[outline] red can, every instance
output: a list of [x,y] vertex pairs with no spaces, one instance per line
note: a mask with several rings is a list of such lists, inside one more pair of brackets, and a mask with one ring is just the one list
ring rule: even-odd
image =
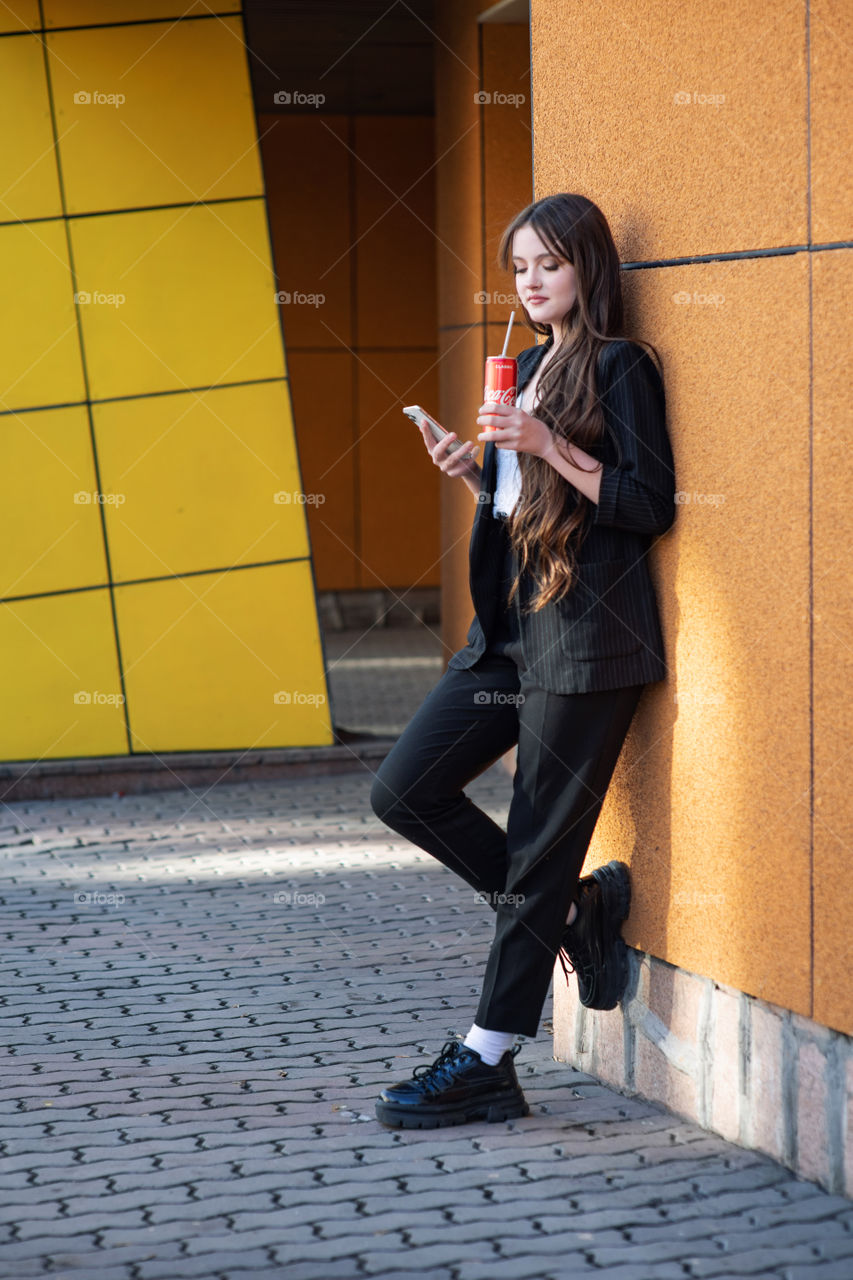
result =
[[485,375],[484,403],[498,403],[515,406],[517,385],[517,362],[515,358],[502,356],[486,358]]

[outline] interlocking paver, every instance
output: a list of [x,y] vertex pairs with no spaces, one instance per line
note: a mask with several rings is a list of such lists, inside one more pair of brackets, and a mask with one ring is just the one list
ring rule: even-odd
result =
[[[5,876],[0,886],[5,914],[0,1005],[0,1278],[14,1280],[48,1274],[59,1280],[254,1280],[410,1280],[573,1280],[605,1273],[609,1280],[744,1277],[754,1280],[848,1280],[853,1254],[853,1205],[640,1099],[624,1098],[553,1059],[547,1033],[525,1043],[516,1064],[532,1110],[520,1121],[419,1132],[387,1130],[374,1119],[373,1102],[382,1084],[405,1077],[472,1021],[494,916],[438,863],[390,833],[371,813],[367,772],[131,796],[14,804],[4,808]],[[498,765],[475,780],[468,792],[498,821],[505,820],[512,782]],[[120,905],[89,906],[75,892],[123,894]]]

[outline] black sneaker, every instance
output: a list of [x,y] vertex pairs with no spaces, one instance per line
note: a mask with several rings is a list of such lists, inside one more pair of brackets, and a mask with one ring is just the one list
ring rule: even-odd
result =
[[494,1122],[527,1115],[529,1110],[515,1072],[514,1058],[522,1046],[506,1050],[497,1065],[487,1065],[475,1050],[465,1046],[460,1039],[445,1042],[440,1054],[431,1065],[422,1064],[416,1067],[410,1080],[383,1089],[375,1105],[376,1117],[386,1125],[409,1128],[430,1128],[460,1124],[475,1120]]
[[626,945],[621,937],[621,924],[629,913],[631,894],[628,866],[618,861],[613,861],[579,881],[576,900],[578,912],[572,924],[566,926],[558,955],[568,982],[568,974],[574,971],[578,984],[580,1002],[586,1007],[605,1010],[614,1008],[624,993],[628,982],[628,958]]

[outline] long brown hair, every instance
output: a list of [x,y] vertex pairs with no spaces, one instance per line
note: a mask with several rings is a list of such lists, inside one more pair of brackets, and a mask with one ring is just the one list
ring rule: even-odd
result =
[[[593,455],[607,428],[599,400],[596,369],[602,347],[625,336],[619,259],[606,217],[592,201],[580,194],[561,193],[542,198],[523,209],[504,230],[498,252],[498,266],[512,271],[513,234],[523,226],[531,226],[551,253],[573,264],[577,298],[563,320],[570,336],[556,348],[540,378],[535,416],[546,423],[557,439],[559,451],[573,463],[572,444]],[[508,595],[511,602],[528,566],[539,583],[527,611],[533,612],[570,591],[575,579],[577,553],[586,535],[592,503],[546,461],[534,454],[517,453],[523,488],[509,521],[508,530],[520,569]],[[523,323],[537,334],[552,334],[552,327],[532,319],[522,303]],[[651,349],[660,365],[659,355],[649,342],[641,344]]]

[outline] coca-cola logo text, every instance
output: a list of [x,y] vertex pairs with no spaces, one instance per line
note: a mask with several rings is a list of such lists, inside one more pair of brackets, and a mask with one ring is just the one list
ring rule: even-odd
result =
[[516,385],[504,390],[485,387],[485,403],[501,403],[514,406],[516,398]]

